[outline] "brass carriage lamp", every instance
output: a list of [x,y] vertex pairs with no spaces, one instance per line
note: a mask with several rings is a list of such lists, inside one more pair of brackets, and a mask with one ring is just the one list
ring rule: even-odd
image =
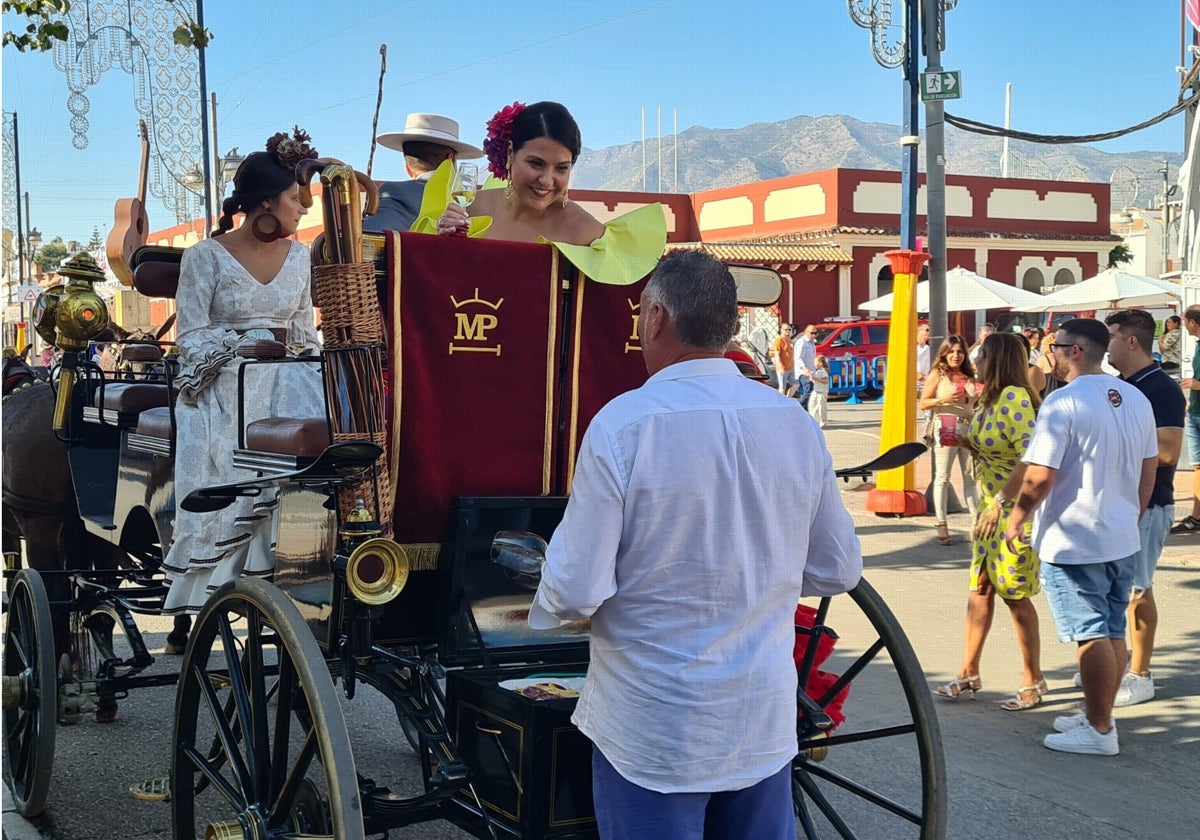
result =
[[[65,261],[58,272],[68,280],[65,284],[47,291],[39,297],[34,316],[39,334],[65,352],[61,371],[53,424],[55,432],[63,432],[67,428],[70,403],[75,381],[76,360],[73,354],[85,350],[93,339],[109,327],[110,321],[106,305],[94,288],[94,284],[105,279],[104,273],[88,252],[82,252]],[[54,333],[48,338],[52,324]]]

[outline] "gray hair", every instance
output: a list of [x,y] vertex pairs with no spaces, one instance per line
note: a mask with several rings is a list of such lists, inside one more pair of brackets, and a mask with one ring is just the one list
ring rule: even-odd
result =
[[690,250],[676,250],[663,257],[649,280],[644,293],[644,309],[657,302],[670,314],[678,337],[685,345],[721,352],[736,330],[738,313],[736,284],[728,268],[720,261],[700,251]]

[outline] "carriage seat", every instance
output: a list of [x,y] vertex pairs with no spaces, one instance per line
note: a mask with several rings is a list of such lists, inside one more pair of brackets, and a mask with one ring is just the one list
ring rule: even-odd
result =
[[140,435],[157,438],[164,440],[170,440],[172,427],[169,407],[163,406],[148,408],[140,413],[137,420],[136,433]]
[[109,382],[104,386],[102,406],[105,411],[121,414],[136,414],[152,408],[164,408],[169,405],[168,386],[164,383],[127,382],[129,383]]
[[304,458],[317,458],[331,443],[331,436],[326,418],[268,418],[248,423],[245,432],[246,449]]

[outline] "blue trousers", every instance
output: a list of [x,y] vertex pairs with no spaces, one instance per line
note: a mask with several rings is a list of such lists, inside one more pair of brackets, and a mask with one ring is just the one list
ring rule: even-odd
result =
[[612,766],[598,748],[593,747],[593,792],[600,837],[604,840],[795,840],[797,830],[792,798],[790,764],[772,776],[751,787],[741,790],[712,793],[681,793],[665,794],[647,790],[624,779]]

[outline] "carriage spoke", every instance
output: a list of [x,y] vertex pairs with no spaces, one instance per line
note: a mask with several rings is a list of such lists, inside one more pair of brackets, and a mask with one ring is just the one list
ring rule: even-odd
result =
[[873,804],[914,824],[920,824],[921,815],[874,791],[826,768],[811,764],[806,764],[803,771],[809,775],[823,779],[848,791]]
[[[181,749],[189,759],[193,767],[200,772],[208,784],[212,785],[230,804],[239,809],[244,809],[246,804],[240,790],[234,788],[219,772],[221,765],[213,765],[193,747],[186,746]],[[201,789],[198,785],[197,790]]]
[[857,836],[839,815],[837,811],[825,797],[813,781],[808,772],[803,770],[796,774],[796,778],[804,793],[817,807],[838,833],[845,840],[856,840]]
[[[244,791],[248,789],[249,774],[242,756],[237,748],[238,736],[231,727],[211,681],[208,672],[204,667],[197,665],[193,671],[201,694],[204,699],[214,730],[214,741],[219,741],[222,753],[229,761],[230,766]],[[209,759],[203,759],[206,766]]]
[[262,623],[260,614],[255,613],[247,617],[248,631],[243,657],[246,687],[246,700],[251,715],[245,740],[248,748],[248,759],[254,785],[254,800],[259,801],[268,800],[271,792],[269,758],[270,754],[269,729],[267,719],[267,697],[262,654]]
[[317,743],[314,730],[310,727],[307,733],[303,744],[297,754],[295,761],[284,782],[277,797],[270,807],[268,821],[268,827],[277,827],[285,824],[297,795],[306,777],[307,772],[317,754]]

